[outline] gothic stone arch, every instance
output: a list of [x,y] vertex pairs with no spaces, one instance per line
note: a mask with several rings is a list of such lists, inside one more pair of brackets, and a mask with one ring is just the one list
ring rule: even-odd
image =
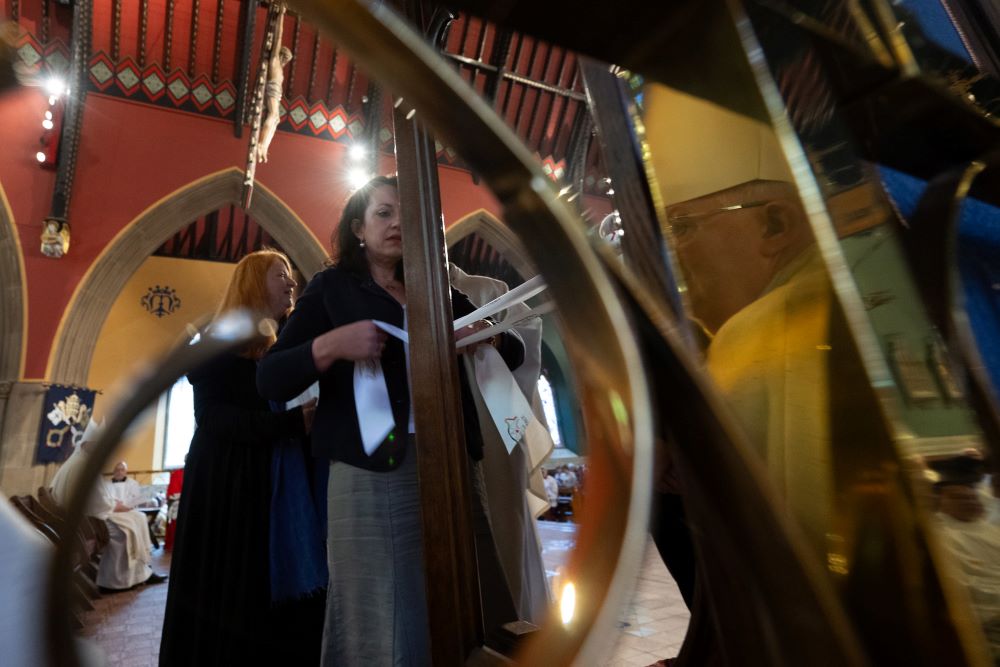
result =
[[446,229],[446,244],[450,248],[466,237],[476,234],[503,256],[506,261],[525,279],[534,275],[538,272],[527,259],[527,255],[517,237],[501,220],[485,209],[480,209],[464,216]]
[[0,383],[9,383],[19,379],[23,371],[25,309],[23,260],[12,213],[2,185],[0,185]]
[[[241,198],[242,172],[234,167],[195,181],[150,207],[125,227],[98,258],[78,288],[64,316],[55,343],[47,375],[54,382],[82,384],[86,382],[93,353],[100,330],[116,298],[131,276],[158,247],[193,220],[224,205],[238,204]],[[285,204],[266,188],[257,184],[249,214],[285,249],[292,261],[308,276],[322,269],[326,254],[323,247],[298,217]]]

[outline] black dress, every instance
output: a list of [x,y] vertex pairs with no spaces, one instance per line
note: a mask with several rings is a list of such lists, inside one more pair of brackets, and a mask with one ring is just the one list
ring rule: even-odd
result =
[[268,552],[270,481],[272,443],[280,439],[305,435],[301,409],[275,414],[255,390],[256,361],[231,354],[211,362],[188,377],[194,388],[194,402],[197,427],[185,464],[185,478],[181,495],[160,652],[160,665],[175,666],[238,664],[257,664],[262,657],[271,655],[279,641],[270,629],[270,598]]

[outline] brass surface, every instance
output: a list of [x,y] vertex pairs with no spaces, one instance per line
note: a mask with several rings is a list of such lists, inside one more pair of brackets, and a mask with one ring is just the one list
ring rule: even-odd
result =
[[[699,551],[699,584],[706,596],[694,610],[694,618],[710,614],[715,630],[696,638],[698,656],[722,654],[727,664],[742,664],[747,655],[760,664],[783,665],[830,664],[865,665],[864,652],[835,592],[809,548],[804,536],[777,501],[765,473],[739,423],[724,404],[711,380],[687,351],[688,344],[668,309],[638,276],[609,257],[605,261],[623,287],[637,319],[646,363],[658,371],[653,386],[659,434],[670,442],[670,455],[685,474],[684,502]],[[693,649],[687,640],[684,651]]]
[[[971,622],[966,597],[949,580],[949,566],[939,552],[930,518],[911,480],[901,471],[920,450],[919,405],[927,391],[920,391],[920,378],[905,376],[887,357],[883,331],[874,325],[859,288],[872,289],[873,283],[862,285],[847,258],[840,234],[849,228],[833,219],[828,197],[839,193],[821,179],[820,161],[804,147],[807,124],[794,125],[795,111],[788,98],[798,92],[775,78],[808,62],[806,57],[790,58],[798,37],[760,20],[760,11],[748,17],[740,1],[728,5],[789,170],[835,300],[830,304],[828,339],[815,348],[828,351],[828,376],[798,386],[797,392],[824,392],[818,405],[828,409],[830,495],[826,506],[830,521],[823,550],[823,563],[869,659],[880,663],[894,656],[911,664],[986,664],[981,635]],[[763,317],[778,311],[746,308],[757,317],[742,317],[735,334],[728,328],[731,353],[736,335],[743,335],[744,343],[768,339],[766,327],[779,321]],[[898,295],[908,309],[907,325],[931,335],[920,298],[910,286],[913,279],[900,269]],[[754,376],[729,373],[727,390],[746,406],[773,395],[746,390],[754,382],[766,383],[768,369]],[[776,482],[785,496],[806,470],[792,469],[783,475],[779,464]],[[759,409],[756,420],[742,423],[751,433],[771,438],[770,425]],[[966,423],[967,411],[955,405],[956,432],[976,437],[975,423]],[[807,322],[811,300],[786,311],[787,321]],[[815,529],[814,514],[800,515],[802,508],[789,501],[788,510],[804,528]],[[807,106],[827,92],[814,82],[811,90],[794,101]],[[874,225],[889,218],[876,210],[886,205],[875,200],[866,213]],[[709,584],[728,564],[723,556],[708,573]],[[737,647],[750,622],[725,637]],[[808,440],[793,438],[788,451],[810,445]],[[788,69],[775,73],[776,53]],[[669,143],[649,146],[654,157]],[[758,367],[767,369],[773,360],[757,359]],[[969,115],[968,126],[979,127],[983,124]],[[772,440],[751,439],[752,443],[771,446]],[[800,81],[808,80],[810,72],[799,69]],[[866,222],[854,231],[866,232],[872,224]],[[907,383],[920,396],[907,395]],[[866,93],[877,99],[878,87]],[[733,221],[714,221],[721,228]],[[715,197],[722,189],[706,189]],[[898,62],[899,71],[913,74]],[[893,136],[903,142],[906,132]],[[889,237],[885,247],[896,247]]]
[[578,604],[572,621],[565,625],[553,614],[517,658],[527,664],[558,665],[577,660],[585,664],[596,661],[608,647],[595,628],[610,629],[616,612],[624,600],[644,547],[649,501],[652,448],[652,418],[644,370],[634,345],[629,320],[607,276],[584,237],[582,222],[566,207],[529,152],[492,110],[426,43],[385,6],[366,10],[359,2],[304,0],[294,3],[390,89],[416,111],[441,142],[454,148],[492,189],[504,206],[504,219],[521,240],[530,258],[539,266],[560,309],[561,327],[580,387],[579,393],[591,451],[588,499],[578,535],[578,547],[568,564],[565,579],[576,583]]

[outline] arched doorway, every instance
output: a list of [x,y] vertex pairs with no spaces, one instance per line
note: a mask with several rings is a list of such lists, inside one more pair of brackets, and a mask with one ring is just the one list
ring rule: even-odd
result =
[[[18,391],[14,388],[23,375],[26,314],[26,303],[23,258],[12,212],[2,185],[0,185],[0,448],[4,441],[7,428],[7,409],[12,392]],[[7,458],[7,452],[0,452],[0,479],[3,475],[3,466]]]
[[[129,278],[150,255],[173,235],[199,216],[240,201],[243,175],[239,169],[231,168],[198,180],[151,206],[125,227],[98,258],[79,286],[62,320],[46,374],[51,381],[66,383],[85,383],[99,332],[112,305]],[[320,270],[327,255],[322,245],[293,211],[263,185],[257,184],[249,215],[285,249],[293,263],[309,276]]]
[[[538,269],[530,262],[519,240],[501,220],[485,209],[479,209],[461,218],[446,230],[446,239],[449,251],[449,260],[468,273],[488,276],[502,281],[512,288],[538,273]],[[549,384],[555,404],[560,428],[563,433],[561,445],[576,454],[581,454],[579,443],[583,442],[582,430],[582,417],[574,407],[577,403],[568,357],[557,329],[547,324],[543,328],[541,368]],[[553,322],[546,316],[548,322]]]
[[3,187],[0,184],[0,383],[14,382],[22,376],[24,360],[24,348],[25,304],[26,306],[23,259],[12,212]]
[[509,287],[514,287],[528,277],[534,276],[538,272],[529,261],[519,240],[501,220],[485,209],[479,209],[459,219],[446,230],[446,240],[450,254],[456,255],[452,260],[468,272],[493,277],[506,282]]

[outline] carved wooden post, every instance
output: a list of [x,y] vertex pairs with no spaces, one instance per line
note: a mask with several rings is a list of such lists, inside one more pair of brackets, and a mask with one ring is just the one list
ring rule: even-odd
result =
[[482,645],[482,627],[477,570],[471,525],[468,459],[465,449],[457,359],[455,353],[446,248],[441,210],[434,139],[399,107],[393,113],[401,213],[410,351],[411,392],[417,437],[417,451],[422,512],[425,571],[432,665],[462,665],[470,652]]
[[671,306],[674,316],[681,317],[683,312],[678,297],[677,285],[667,265],[666,253],[641,157],[641,151],[636,144],[635,131],[630,121],[628,92],[623,81],[609,70],[609,66],[585,57],[580,57],[579,61],[590,110],[595,122],[597,134],[614,189],[613,198],[623,225],[622,250],[629,267]]

